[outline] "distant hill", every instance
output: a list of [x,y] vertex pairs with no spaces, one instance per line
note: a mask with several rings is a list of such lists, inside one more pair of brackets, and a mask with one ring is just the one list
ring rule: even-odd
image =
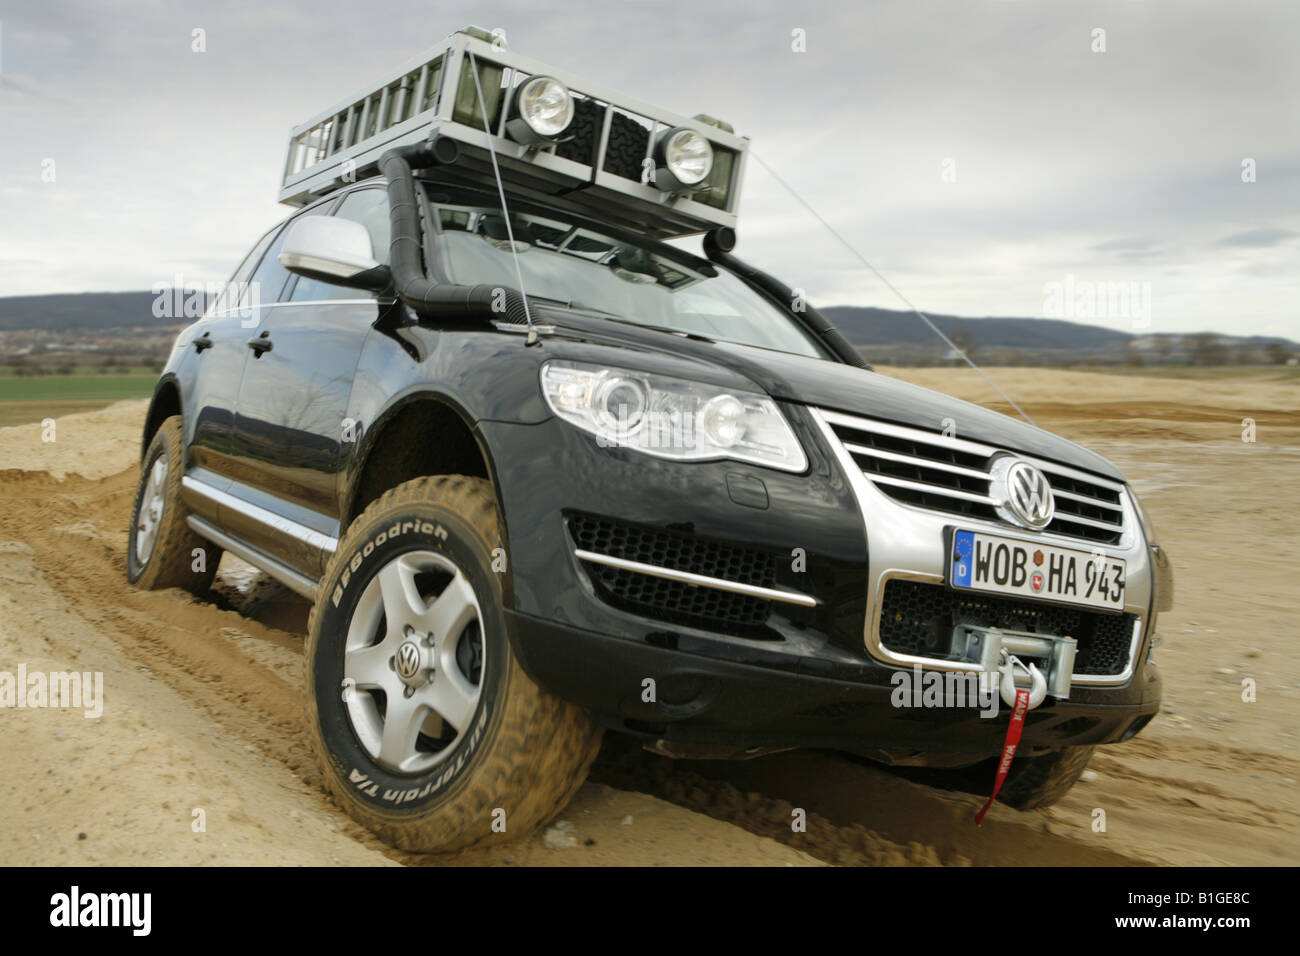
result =
[[[1094,348],[1121,347],[1132,335],[1097,326],[1062,320],[1039,318],[971,318],[927,314],[947,336],[960,329],[968,330],[979,345],[986,347],[1033,348]],[[820,310],[856,345],[904,345],[908,344],[931,345],[939,340],[915,313],[870,307],[836,306]]]
[[42,330],[60,332],[73,330],[90,331],[133,327],[183,324],[193,320],[182,314],[175,318],[159,318],[154,316],[154,305],[157,295],[151,292],[90,292],[86,293],[25,296],[0,298],[0,331]]
[[[1143,360],[1166,361],[1229,361],[1243,353],[1263,353],[1271,347],[1293,355],[1300,354],[1300,343],[1280,337],[1119,331],[1072,321],[1043,318],[986,317],[975,318],[928,314],[936,326],[948,337],[979,360],[1058,363],[1115,362]],[[903,364],[932,360],[948,349],[914,312],[852,306],[834,306],[820,309],[870,360]]]
[[[991,317],[975,318],[941,315],[929,316],[945,334],[979,361],[1023,364],[1102,363],[1145,361],[1263,361],[1268,350],[1300,356],[1300,344],[1285,338],[1202,333],[1198,335],[1118,331],[1084,323],[1044,318]],[[151,292],[93,292],[0,298],[0,331],[14,332],[32,330],[87,335],[114,329],[171,326],[188,323],[202,311],[184,292],[180,303],[171,295],[173,313],[188,301],[190,315],[155,317],[154,306],[158,296]],[[873,363],[926,364],[945,360],[948,349],[913,312],[855,306],[832,306],[821,310]]]

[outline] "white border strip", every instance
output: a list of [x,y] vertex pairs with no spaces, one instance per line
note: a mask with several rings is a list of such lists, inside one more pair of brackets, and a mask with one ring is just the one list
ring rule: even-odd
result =
[[690,585],[710,588],[807,607],[816,607],[821,602],[807,595],[747,584],[652,565],[576,548],[573,554],[581,560],[676,581]]

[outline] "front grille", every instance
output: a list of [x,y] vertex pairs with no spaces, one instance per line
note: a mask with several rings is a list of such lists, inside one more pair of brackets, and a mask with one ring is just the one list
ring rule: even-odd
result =
[[[991,469],[995,459],[1018,453],[935,433],[825,411],[824,417],[852,460],[882,493],[907,504],[960,516],[1000,521],[991,489]],[[1056,516],[1042,531],[1092,543],[1117,544],[1125,531],[1120,484],[1036,458],[1033,463],[1045,473],[1052,488]]]
[[[567,516],[568,530],[577,548],[617,558],[739,583],[771,588],[775,586],[775,563],[772,554],[707,540],[688,533],[668,532],[575,511]],[[687,624],[748,629],[761,627],[772,612],[769,600],[707,587],[698,586],[588,561],[585,565],[601,598],[618,607],[663,619]]]
[[953,660],[952,633],[957,624],[990,627],[1061,637],[1074,637],[1078,643],[1074,669],[1076,675],[1114,676],[1123,673],[1128,664],[1136,618],[1133,614],[1108,614],[1080,608],[995,596],[953,591],[941,585],[893,579],[886,583],[879,622],[880,644],[888,650],[917,656]]

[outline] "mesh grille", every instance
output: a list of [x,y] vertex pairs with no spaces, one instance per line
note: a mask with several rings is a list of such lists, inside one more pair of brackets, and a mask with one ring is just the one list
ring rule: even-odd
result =
[[880,642],[891,651],[941,659],[951,659],[952,629],[959,624],[1001,628],[1045,635],[1074,637],[1078,642],[1074,674],[1110,676],[1121,674],[1128,663],[1135,616],[1107,614],[1061,605],[1049,605],[1025,600],[957,592],[935,584],[895,580],[886,583],[880,621]]
[[[768,553],[707,541],[688,534],[661,531],[590,515],[575,512],[568,517],[569,532],[578,548],[609,556],[751,585],[775,587],[774,558]],[[771,611],[769,600],[679,582],[586,561],[585,566],[602,597],[610,603],[665,619],[716,627],[720,625],[747,628],[763,625]]]

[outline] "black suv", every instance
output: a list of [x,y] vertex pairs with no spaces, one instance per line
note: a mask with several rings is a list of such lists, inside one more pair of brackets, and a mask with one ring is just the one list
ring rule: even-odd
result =
[[127,569],[135,586],[207,589],[224,549],[314,601],[306,647],[309,732],[330,790],[348,811],[392,844],[421,851],[465,846],[503,828],[517,836],[552,818],[580,785],[607,729],[669,756],[742,757],[793,747],[845,749],[893,764],[947,768],[991,784],[1008,723],[959,700],[959,679],[983,673],[1003,701],[1028,689],[1033,707],[1001,799],[1022,809],[1055,801],[1079,776],[1094,745],[1131,738],[1159,711],[1161,680],[1150,655],[1157,613],[1171,598],[1169,564],[1121,473],[1104,459],[1032,425],[873,373],[826,321],[777,281],[734,258],[729,228],[707,233],[704,259],[525,189],[503,195],[460,173],[456,143],[438,139],[384,153],[378,176],[328,192],[260,239],[207,315],[179,335],[148,410]]

